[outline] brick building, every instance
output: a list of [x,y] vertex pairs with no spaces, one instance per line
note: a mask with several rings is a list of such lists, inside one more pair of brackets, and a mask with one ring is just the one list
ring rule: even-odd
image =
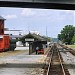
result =
[[0,35],[4,35],[4,23],[5,19],[1,16],[0,17]]

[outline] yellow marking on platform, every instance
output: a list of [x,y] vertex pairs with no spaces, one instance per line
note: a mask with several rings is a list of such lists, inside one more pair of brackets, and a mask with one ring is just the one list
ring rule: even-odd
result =
[[45,63],[44,62],[46,58],[46,56],[44,54],[37,62],[41,63]]
[[44,63],[46,59],[47,53],[49,52],[49,48],[45,48],[44,50],[44,54],[42,56],[37,62],[40,63]]

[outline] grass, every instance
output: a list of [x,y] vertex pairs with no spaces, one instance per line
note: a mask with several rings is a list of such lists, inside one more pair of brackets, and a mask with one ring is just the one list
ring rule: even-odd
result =
[[0,52],[0,57],[11,56],[13,56],[26,52],[26,50],[13,50],[15,51],[10,51],[4,52]]
[[75,48],[75,45],[65,45],[71,48]]

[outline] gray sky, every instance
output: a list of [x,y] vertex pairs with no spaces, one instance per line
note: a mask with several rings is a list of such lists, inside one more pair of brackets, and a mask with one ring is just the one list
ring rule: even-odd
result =
[[[74,25],[75,27],[74,23],[75,23],[74,17],[75,19],[75,11],[73,10],[61,10],[47,9],[39,9],[25,8],[12,8],[0,7],[0,15],[4,17],[6,19],[5,23],[5,27],[11,29],[18,29],[23,30],[22,33],[25,34],[29,32],[27,31],[37,31],[42,35],[46,35],[46,26],[47,28],[47,35],[50,37],[57,37],[57,36],[60,32],[62,28],[66,25]],[[11,33],[16,34],[19,32],[4,32],[7,33]]]

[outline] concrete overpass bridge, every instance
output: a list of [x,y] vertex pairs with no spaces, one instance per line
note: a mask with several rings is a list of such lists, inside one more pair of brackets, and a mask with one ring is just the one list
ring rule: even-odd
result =
[[41,8],[54,9],[63,9],[74,10],[75,8],[74,9],[75,4],[75,0],[0,0],[0,7],[15,7],[28,8]]

